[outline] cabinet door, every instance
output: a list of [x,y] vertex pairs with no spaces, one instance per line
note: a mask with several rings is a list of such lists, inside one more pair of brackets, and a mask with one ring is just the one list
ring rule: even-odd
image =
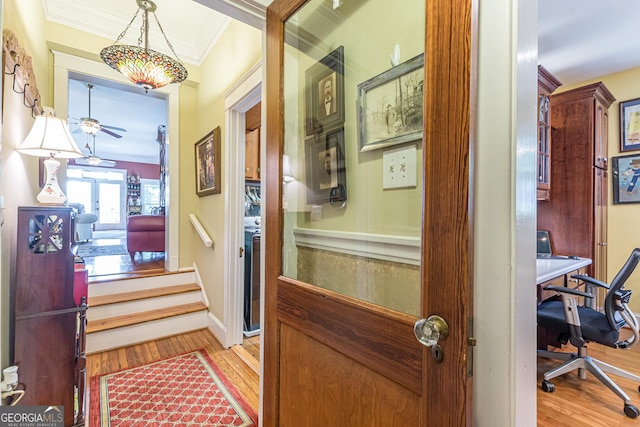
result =
[[[607,224],[608,174],[607,170],[595,168],[594,191],[594,262],[593,275],[596,279],[607,282]],[[598,301],[604,301],[600,297]]]
[[606,170],[608,160],[607,155],[608,149],[607,145],[608,137],[608,111],[597,99],[595,102],[594,145],[594,163],[596,167]]
[[551,132],[550,127],[549,102],[549,97],[543,93],[538,96],[538,159],[537,170],[538,174],[537,187],[537,200],[549,200],[550,182],[551,152],[550,141]]
[[252,180],[260,180],[260,175],[259,165],[260,163],[260,137],[259,139],[260,128],[247,132],[245,138],[245,179]]

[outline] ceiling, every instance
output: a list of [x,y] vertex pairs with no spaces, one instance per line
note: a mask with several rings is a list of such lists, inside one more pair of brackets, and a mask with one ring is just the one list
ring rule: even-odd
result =
[[640,66],[640,47],[636,38],[636,34],[640,12],[640,0],[616,0],[612,1],[594,0],[538,0],[538,48],[539,62],[565,85],[569,85]]
[[[640,0],[618,0],[606,2],[599,0],[538,0],[539,61],[566,86],[597,77],[640,66],[640,48],[635,38],[636,17],[640,15]],[[99,131],[96,141],[97,155],[108,159],[147,162],[158,162],[151,158],[157,151],[157,126],[166,122],[166,108],[163,102],[154,97],[123,85],[108,84],[95,80],[96,87],[92,93],[92,116],[102,123],[128,129],[119,140]],[[198,66],[230,22],[230,18],[202,4],[226,11],[218,5],[226,3],[221,0],[154,0],[157,5],[156,14],[179,59]],[[138,8],[135,0],[42,0],[45,10],[46,19],[113,40],[124,30]],[[82,83],[88,79],[77,75],[78,81],[70,85],[69,104],[69,118],[85,117],[88,109],[86,88]],[[150,47],[173,57],[153,20],[150,16]],[[139,16],[121,41],[128,44],[137,44],[141,20]],[[260,8],[270,0],[231,0],[235,3]],[[74,137],[82,148],[86,142],[86,135],[75,133]]]

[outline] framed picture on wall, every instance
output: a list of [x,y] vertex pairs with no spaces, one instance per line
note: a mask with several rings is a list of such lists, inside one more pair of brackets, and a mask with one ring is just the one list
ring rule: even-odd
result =
[[314,135],[334,128],[343,126],[345,116],[344,105],[344,48],[340,46],[311,67],[305,71],[305,123],[306,135]]
[[613,204],[640,203],[640,154],[633,155],[614,157],[612,159],[613,189]]
[[366,151],[417,140],[422,138],[423,114],[424,54],[421,54],[358,85],[357,91],[358,125],[358,136],[360,151]]
[[631,100],[620,102],[620,128],[621,144],[620,151],[627,151],[640,150],[640,98],[636,98]]
[[308,138],[306,144],[306,162],[307,204],[338,203],[346,203],[346,170],[344,152],[344,128],[322,134],[318,137]]
[[217,194],[221,193],[221,162],[220,155],[221,133],[219,125],[195,144],[196,194],[200,197],[212,194]]

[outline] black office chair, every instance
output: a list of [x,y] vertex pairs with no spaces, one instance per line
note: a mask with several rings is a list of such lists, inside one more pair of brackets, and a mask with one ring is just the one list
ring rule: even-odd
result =
[[[573,370],[578,369],[580,379],[586,378],[585,368],[624,401],[624,413],[631,418],[636,418],[640,413],[637,407],[632,405],[629,397],[606,373],[612,374],[640,382],[640,376],[632,374],[588,356],[586,343],[593,342],[620,349],[627,349],[636,344],[639,338],[638,321],[627,305],[631,295],[631,290],[624,289],[624,284],[636,267],[640,259],[640,248],[635,248],[623,267],[609,285],[585,275],[572,275],[586,285],[585,291],[564,287],[548,286],[544,289],[557,291],[561,299],[550,299],[540,304],[537,311],[538,325],[550,331],[558,332],[558,341],[563,344],[570,343],[577,348],[578,353],[568,353],[538,350],[539,356],[566,361],[559,366],[546,372],[540,388],[546,392],[553,392],[556,388],[550,380]],[[595,286],[608,289],[605,300],[603,313],[591,308]],[[626,325],[632,334],[628,339],[620,341],[620,329]],[[579,297],[583,297],[583,305],[578,305]]]

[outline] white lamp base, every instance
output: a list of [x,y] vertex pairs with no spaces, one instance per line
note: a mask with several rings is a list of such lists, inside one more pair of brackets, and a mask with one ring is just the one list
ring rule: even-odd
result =
[[46,170],[46,174],[47,180],[41,192],[38,194],[37,199],[40,204],[47,205],[64,205],[66,201],[66,197],[61,188],[59,187],[57,177],[57,171],[61,163],[53,158],[50,158],[44,161],[44,165]]

